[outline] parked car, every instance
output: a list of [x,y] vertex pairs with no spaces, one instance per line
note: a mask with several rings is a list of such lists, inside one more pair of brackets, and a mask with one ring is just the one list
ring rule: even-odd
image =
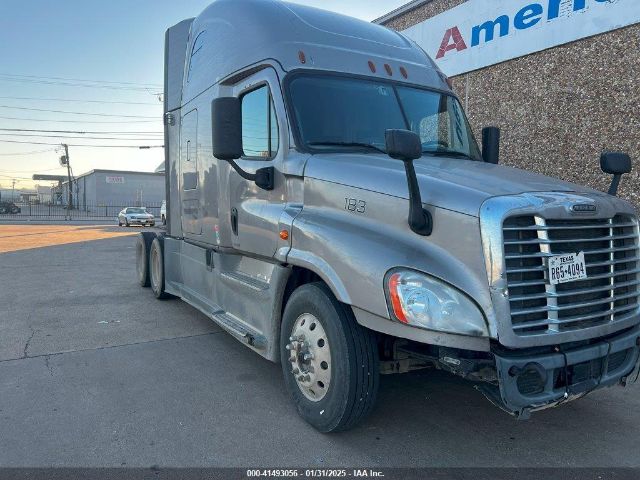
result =
[[21,212],[21,208],[16,205],[12,202],[8,201],[3,201],[5,202],[0,202],[0,214],[6,214],[8,213],[13,214],[17,214]]
[[118,222],[119,226],[124,225],[128,227],[132,225],[151,226],[155,226],[155,219],[154,215],[148,212],[145,207],[127,207],[120,212],[118,216]]
[[161,221],[162,225],[166,225],[166,200],[163,200],[161,205],[160,212]]

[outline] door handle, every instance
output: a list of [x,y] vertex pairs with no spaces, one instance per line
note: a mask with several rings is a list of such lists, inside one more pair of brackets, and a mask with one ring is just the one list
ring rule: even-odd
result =
[[232,230],[234,235],[238,236],[238,213],[237,208],[233,207],[231,210],[231,224]]

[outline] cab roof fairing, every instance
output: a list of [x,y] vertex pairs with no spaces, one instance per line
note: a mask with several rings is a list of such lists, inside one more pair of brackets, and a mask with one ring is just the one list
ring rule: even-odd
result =
[[[372,76],[386,80],[390,79],[445,90],[450,90],[434,63],[415,43],[399,33],[382,26],[320,9],[274,0],[216,0],[193,21],[187,45],[183,79],[182,105],[186,104],[211,86],[256,64],[278,62],[284,71],[304,68]],[[401,66],[407,70],[408,79],[404,79],[400,71]],[[375,64],[376,74],[369,69],[369,59]],[[298,57],[301,50],[305,55],[305,63]],[[391,67],[392,75],[387,74],[385,63]]]

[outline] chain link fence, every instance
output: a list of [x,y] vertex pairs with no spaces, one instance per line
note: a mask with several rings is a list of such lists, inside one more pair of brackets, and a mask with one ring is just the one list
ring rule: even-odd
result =
[[[133,201],[129,203],[121,202],[111,204],[99,203],[91,205],[90,204],[69,208],[65,205],[59,205],[46,203],[30,202],[6,202],[2,201],[0,204],[0,219],[18,219],[25,218],[36,220],[44,220],[48,219],[55,220],[112,220],[116,222],[119,213],[127,207],[140,207],[140,201]],[[142,204],[149,214],[153,214],[159,224],[162,217],[160,213],[162,202]]]

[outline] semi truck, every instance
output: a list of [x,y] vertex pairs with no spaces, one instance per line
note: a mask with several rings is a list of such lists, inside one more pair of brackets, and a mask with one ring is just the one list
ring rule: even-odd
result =
[[[480,148],[451,82],[415,42],[388,28],[325,11],[275,0],[217,0],[195,18],[184,20],[166,31],[164,112],[166,179],[166,229],[163,233],[142,232],[136,241],[137,279],[160,299],[177,297],[196,308],[256,353],[281,365],[285,387],[301,417],[322,433],[350,429],[374,408],[381,375],[435,367],[468,380],[499,408],[520,419],[603,388],[637,380],[640,345],[639,276],[640,251],[638,221],[634,207],[616,195],[621,176],[631,170],[631,159],[623,153],[603,153],[599,166],[614,178],[608,193],[499,164],[499,128],[485,127]],[[598,159],[584,159],[585,168],[595,168]]]

